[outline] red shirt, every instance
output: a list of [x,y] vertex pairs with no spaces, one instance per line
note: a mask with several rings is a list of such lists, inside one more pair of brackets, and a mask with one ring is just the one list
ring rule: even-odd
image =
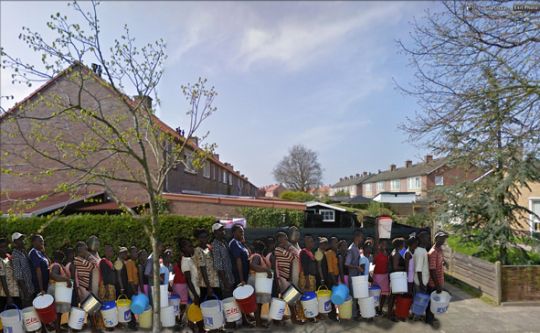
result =
[[187,284],[186,279],[182,271],[181,270],[180,265],[177,263],[173,266],[174,276],[173,284]]
[[435,270],[437,276],[433,277],[430,273],[429,287],[436,287],[435,283],[434,278],[436,278],[439,285],[442,287],[444,286],[444,257],[442,249],[434,246],[428,253],[429,267],[430,270]]
[[378,253],[374,258],[374,265],[375,265],[373,273],[376,274],[387,274],[388,272],[388,267],[389,257],[382,253]]

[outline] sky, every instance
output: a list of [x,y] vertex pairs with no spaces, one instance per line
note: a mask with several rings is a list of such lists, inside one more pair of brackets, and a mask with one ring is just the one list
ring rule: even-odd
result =
[[[323,170],[323,184],[333,184],[343,177],[366,171],[371,172],[388,169],[390,164],[403,165],[408,158],[417,163],[429,151],[406,140],[408,135],[397,128],[408,116],[412,118],[419,107],[413,97],[403,95],[396,87],[394,80],[406,86],[413,81],[413,73],[404,54],[400,54],[396,41],[400,39],[407,43],[411,29],[410,22],[415,19],[421,21],[426,9],[436,9],[437,3],[423,1],[415,2],[388,1],[384,2],[251,2],[116,1],[104,2],[98,7],[104,41],[109,43],[119,36],[125,23],[140,44],[163,38],[167,43],[168,58],[165,64],[165,74],[158,88],[161,101],[158,116],[174,129],[186,122],[187,105],[179,87],[203,77],[219,92],[214,105],[219,109],[203,125],[199,133],[210,132],[205,142],[218,144],[216,151],[222,161],[229,162],[258,186],[274,183],[272,170],[294,144],[301,144],[317,152]],[[9,53],[36,64],[40,59],[18,37],[22,27],[26,26],[50,39],[46,23],[50,15],[59,11],[76,21],[78,17],[65,2],[1,1],[0,45]],[[9,72],[1,70],[1,95],[14,95],[14,100],[2,100],[2,107],[8,108],[28,95],[35,89],[11,84]]]

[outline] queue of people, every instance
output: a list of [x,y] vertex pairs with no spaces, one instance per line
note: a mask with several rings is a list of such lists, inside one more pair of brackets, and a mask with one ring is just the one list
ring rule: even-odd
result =
[[[441,292],[444,286],[444,273],[442,249],[447,234],[441,231],[435,234],[433,247],[428,231],[412,234],[406,239],[398,238],[391,240],[365,237],[361,231],[355,231],[351,243],[332,237],[317,237],[307,234],[302,235],[295,226],[265,239],[245,240],[243,226],[234,225],[231,230],[231,239],[227,240],[225,227],[216,220],[210,230],[196,230],[193,236],[177,238],[179,253],[174,253],[158,241],[158,253],[149,253],[134,246],[115,248],[108,244],[102,246],[103,255],[99,255],[100,243],[98,237],[92,236],[85,242],[77,242],[75,246],[54,251],[50,259],[45,252],[45,242],[41,234],[30,237],[31,249],[27,251],[24,234],[12,233],[10,241],[0,237],[0,308],[4,309],[7,305],[15,305],[21,309],[30,305],[37,295],[54,294],[55,283],[62,282],[74,288],[72,303],[55,306],[58,318],[54,324],[56,332],[63,331],[60,320],[62,314],[77,306],[91,293],[103,301],[114,301],[123,294],[128,298],[143,293],[152,299],[153,255],[160,256],[160,284],[169,286],[169,292],[180,297],[179,328],[190,304],[200,305],[204,300],[230,298],[237,287],[247,285],[255,286],[255,276],[262,273],[273,279],[272,294],[256,294],[257,308],[252,314],[243,314],[238,323],[228,324],[234,327],[239,324],[248,327],[267,327],[271,324],[283,325],[289,320],[294,324],[300,325],[321,320],[340,320],[339,308],[333,304],[327,314],[320,314],[315,318],[306,318],[300,301],[289,305],[289,314],[281,320],[265,321],[262,314],[264,305],[281,296],[292,285],[303,293],[316,291],[322,287],[330,289],[344,283],[353,297],[352,279],[358,276],[367,276],[371,285],[381,289],[376,313],[394,321],[408,319],[395,316],[396,294],[392,292],[389,276],[394,272],[406,272],[408,289],[404,294]],[[104,327],[100,312],[88,317],[88,327],[94,332],[113,329]],[[411,314],[410,319],[417,320],[421,319],[432,325],[436,320],[428,305],[425,314]],[[136,316],[132,316],[125,328],[137,329]],[[353,301],[353,317],[362,318],[359,306]],[[204,330],[204,322],[191,323],[193,329]]]

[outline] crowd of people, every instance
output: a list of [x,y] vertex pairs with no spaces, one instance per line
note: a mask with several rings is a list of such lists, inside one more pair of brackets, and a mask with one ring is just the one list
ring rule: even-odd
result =
[[[71,304],[58,304],[56,310],[59,315],[70,311],[71,306],[78,306],[90,292],[103,301],[115,300],[122,294],[129,298],[138,293],[145,293],[151,300],[153,279],[153,255],[160,256],[160,283],[170,285],[170,292],[180,296],[182,313],[190,302],[198,305],[206,299],[213,298],[224,299],[232,296],[234,288],[246,284],[255,285],[255,273],[265,273],[274,279],[272,295],[257,294],[257,309],[252,316],[243,315],[242,324],[249,327],[267,327],[271,324],[261,316],[263,305],[271,302],[272,297],[278,297],[292,283],[303,292],[315,291],[322,285],[330,289],[340,283],[348,284],[352,296],[352,276],[368,275],[370,284],[380,286],[381,294],[377,314],[395,321],[394,308],[395,295],[390,288],[389,274],[393,272],[407,272],[410,296],[417,292],[440,292],[444,286],[444,273],[442,247],[447,236],[443,231],[436,232],[432,246],[430,234],[426,231],[391,240],[366,237],[358,230],[354,232],[352,243],[333,237],[317,237],[307,234],[302,235],[295,226],[269,237],[248,242],[245,238],[243,226],[234,225],[231,230],[231,239],[227,240],[225,227],[217,221],[209,230],[196,230],[193,237],[177,238],[178,254],[158,242],[158,253],[150,253],[134,246],[114,248],[106,243],[102,248],[104,256],[99,255],[100,243],[98,237],[92,236],[86,242],[78,241],[75,246],[53,251],[50,258],[45,252],[44,238],[37,234],[30,237],[31,249],[27,251],[24,234],[14,232],[10,239],[0,238],[0,309],[12,304],[22,308],[29,306],[38,294],[48,293],[54,295],[55,282],[65,282],[75,290]],[[304,317],[301,304],[289,305],[290,315],[274,325],[283,325],[288,320],[298,325],[317,320],[339,320],[339,314],[334,305],[330,314],[308,319]],[[94,333],[106,329],[98,312],[89,318],[89,326]],[[430,325],[436,320],[428,306],[423,320]],[[354,317],[360,318],[360,308],[353,302]],[[127,328],[138,329],[134,315]],[[194,323],[193,329],[202,328],[202,323]],[[61,332],[59,318],[56,324],[56,331]]]

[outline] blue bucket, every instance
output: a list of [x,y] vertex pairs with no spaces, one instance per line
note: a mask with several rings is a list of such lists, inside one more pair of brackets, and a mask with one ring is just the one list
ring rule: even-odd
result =
[[412,308],[412,313],[419,316],[424,315],[426,311],[430,299],[430,295],[423,293],[419,292],[415,294],[413,303]]
[[301,298],[301,301],[308,301],[312,299],[317,298],[316,293],[314,292],[305,292]]
[[331,300],[333,304],[338,305],[340,305],[344,303],[349,295],[349,291],[348,287],[344,284],[340,284],[338,285],[333,287],[332,290]]
[[130,308],[133,313],[138,315],[143,313],[145,310],[149,305],[149,300],[147,296],[143,293],[139,293],[139,294],[133,296]]

